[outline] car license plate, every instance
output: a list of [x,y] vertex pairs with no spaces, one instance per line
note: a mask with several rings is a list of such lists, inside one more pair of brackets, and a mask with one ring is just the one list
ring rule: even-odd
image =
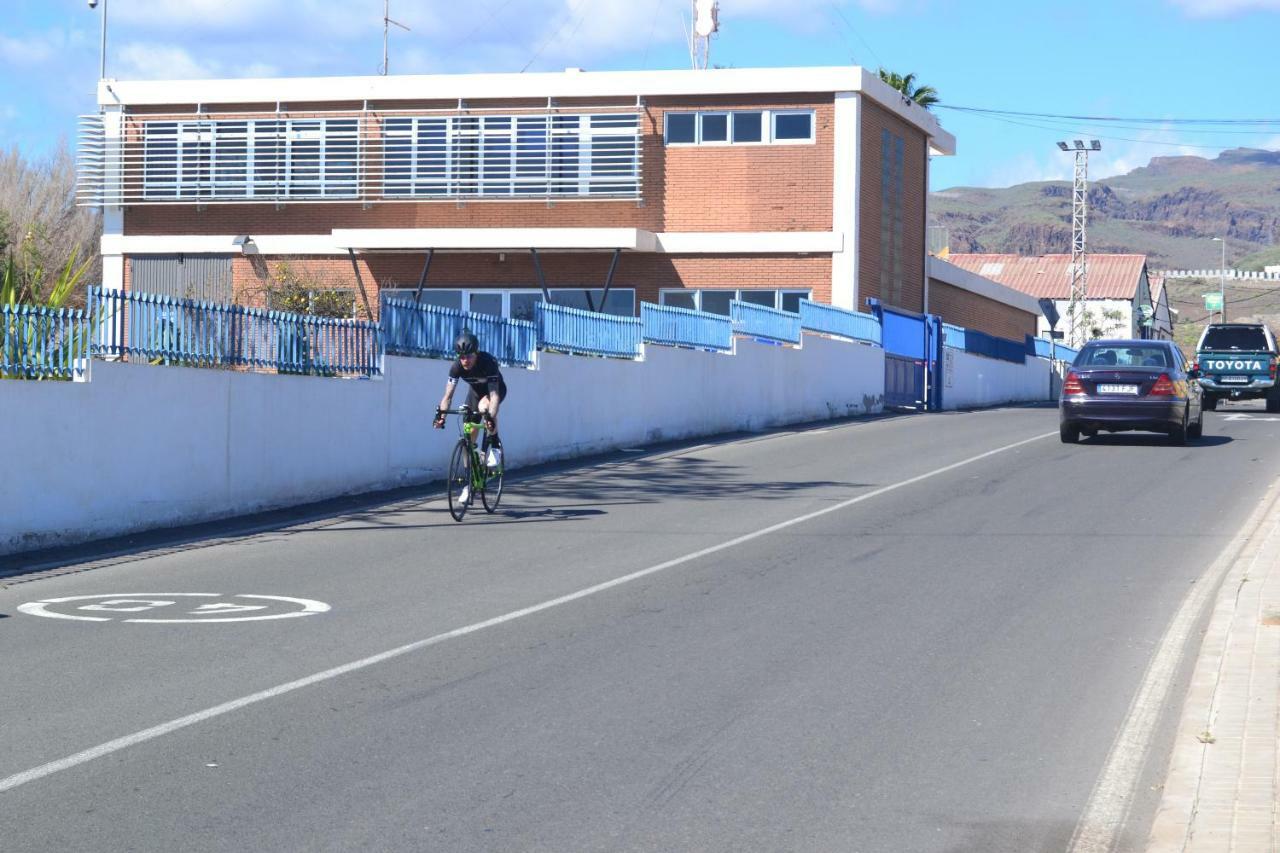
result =
[[1100,384],[1096,387],[1099,394],[1112,394],[1137,395],[1139,386],[1130,384]]
[[1249,377],[1243,376],[1222,376],[1219,381],[1225,384],[1247,384],[1249,381]]

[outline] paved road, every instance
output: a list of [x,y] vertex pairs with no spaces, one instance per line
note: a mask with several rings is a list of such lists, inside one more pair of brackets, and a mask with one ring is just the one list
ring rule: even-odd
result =
[[[1023,409],[879,419],[626,458],[513,482],[500,515],[453,524],[440,500],[410,501],[330,520],[49,577],[10,578],[0,593],[0,846],[15,851],[476,850],[1052,851],[1066,848],[1158,642],[1184,596],[1280,471],[1280,424],[1247,404],[1208,416],[1205,440],[1181,449],[1138,435],[1061,446],[1053,410]],[[1126,844],[1145,840],[1185,679],[1178,681],[1126,823]],[[212,623],[124,621],[141,618],[235,619],[297,610],[301,605],[239,594],[324,601],[329,611],[296,618]],[[49,611],[109,620],[45,619],[19,611],[20,604],[74,596],[111,596],[48,605]],[[125,612],[119,598],[175,602]]]

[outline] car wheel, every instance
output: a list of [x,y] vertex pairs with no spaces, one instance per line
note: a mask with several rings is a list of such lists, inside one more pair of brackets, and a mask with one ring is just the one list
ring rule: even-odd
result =
[[1209,411],[1216,411],[1218,404],[1218,399],[1216,396],[1209,394],[1205,394],[1202,398],[1202,407]]
[[1272,392],[1268,392],[1266,396],[1266,411],[1269,413],[1275,413],[1280,412],[1280,396]]
[[1168,435],[1169,443],[1180,446],[1187,444],[1188,434],[1188,428],[1184,414],[1184,419],[1182,423],[1170,428]]
[[1190,425],[1187,430],[1188,437],[1192,439],[1200,439],[1203,435],[1204,418],[1203,417],[1203,407],[1196,423]]
[[1078,442],[1080,436],[1080,432],[1079,428],[1073,425],[1064,423],[1060,425],[1060,438],[1062,443],[1073,444]]

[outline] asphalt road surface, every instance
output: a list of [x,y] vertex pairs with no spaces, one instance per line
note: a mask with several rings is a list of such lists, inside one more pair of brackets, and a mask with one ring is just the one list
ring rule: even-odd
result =
[[[330,519],[0,580],[0,849],[16,851],[1065,851],[1172,615],[1280,472],[1280,420],[1246,403],[1206,415],[1205,439],[1180,448],[1138,433],[1061,445],[1054,410],[1026,408],[852,421],[698,446],[627,453],[604,462],[512,478],[498,514],[452,522],[439,496],[397,501]],[[1140,774],[1130,781],[1120,848],[1133,849],[1146,838],[1189,668],[1184,658]]]

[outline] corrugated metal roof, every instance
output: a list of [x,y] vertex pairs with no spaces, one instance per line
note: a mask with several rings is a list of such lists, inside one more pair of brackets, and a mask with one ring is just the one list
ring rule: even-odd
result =
[[[1067,253],[1028,257],[1010,254],[953,254],[946,259],[952,264],[1038,298],[1070,299],[1071,256]],[[1089,254],[1087,288],[1089,298],[1131,300],[1136,297],[1146,259],[1144,254]]]

